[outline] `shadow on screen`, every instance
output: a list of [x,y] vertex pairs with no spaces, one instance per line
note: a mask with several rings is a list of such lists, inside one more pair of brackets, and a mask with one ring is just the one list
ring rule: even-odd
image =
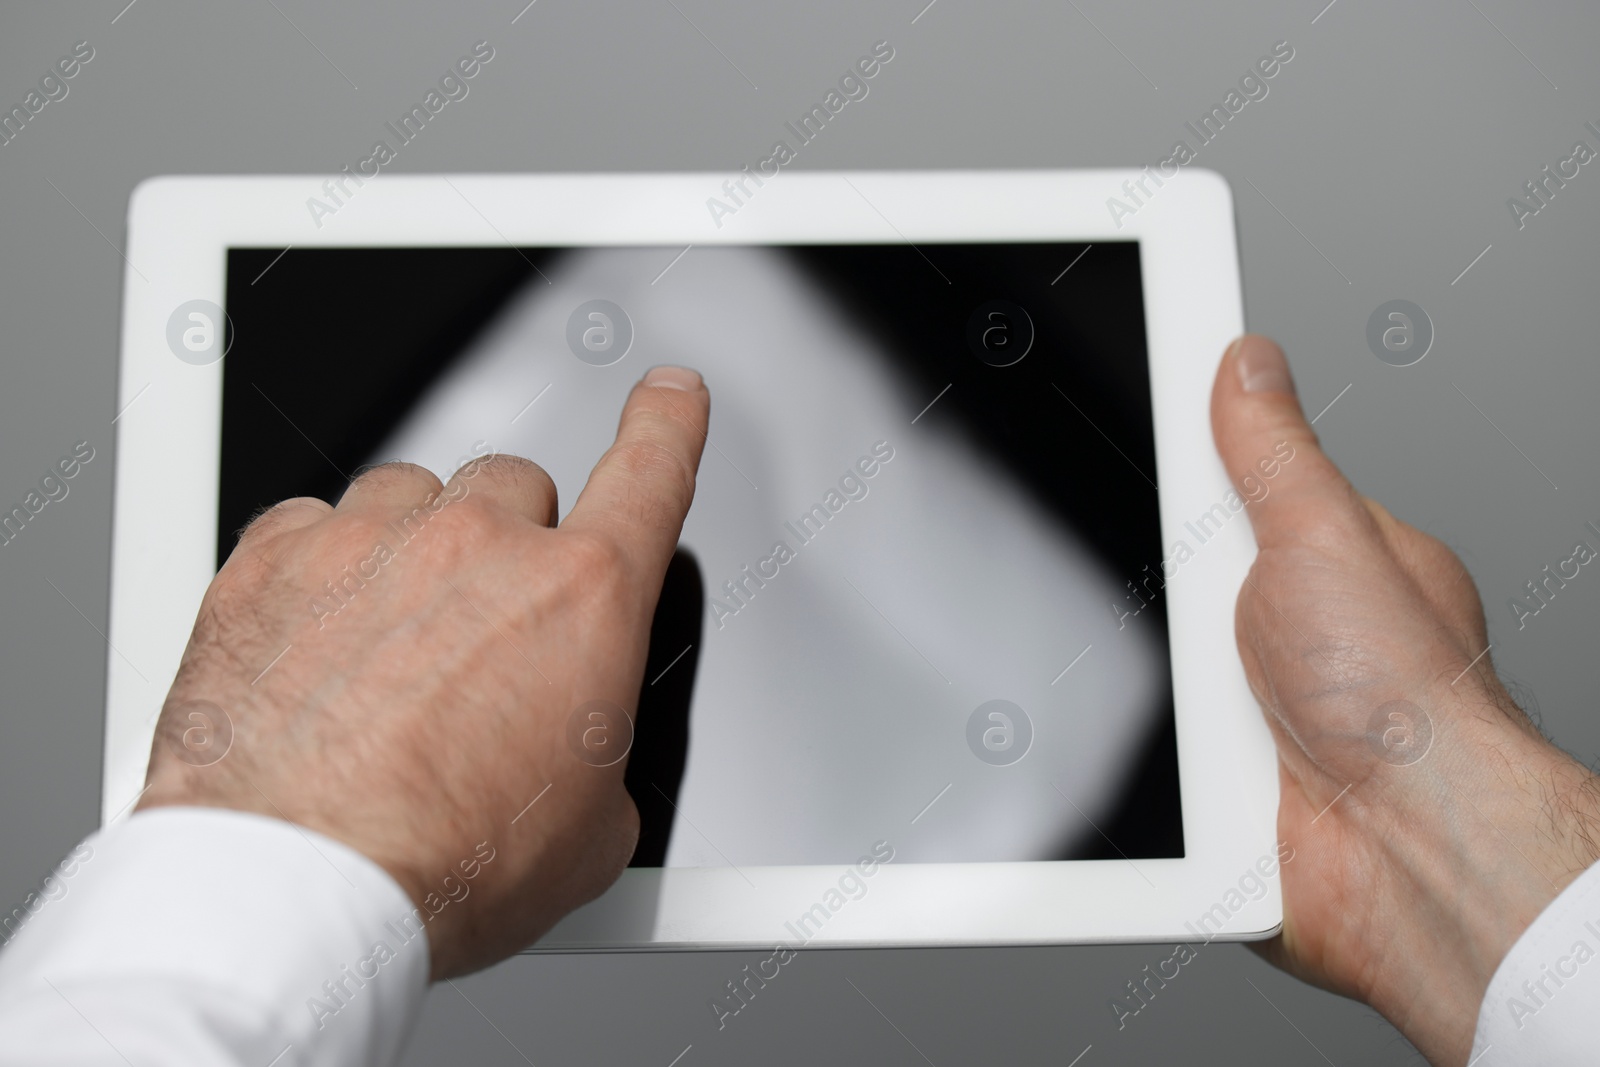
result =
[[680,547],[670,563],[652,624],[646,668],[637,706],[634,741],[625,775],[625,784],[639,811],[640,834],[630,867],[664,867],[688,750],[690,710],[697,667],[706,596],[699,564],[691,553]]

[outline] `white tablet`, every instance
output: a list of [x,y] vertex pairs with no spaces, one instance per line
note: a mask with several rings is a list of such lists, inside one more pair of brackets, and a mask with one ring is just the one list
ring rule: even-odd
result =
[[[558,925],[537,949],[838,945],[960,945],[1263,937],[1279,928],[1276,757],[1233,647],[1234,599],[1253,554],[1247,499],[1233,492],[1211,443],[1207,406],[1218,358],[1243,325],[1230,190],[1217,174],[1189,169],[1172,176],[1133,171],[492,176],[172,177],[141,183],[131,201],[121,356],[103,818],[120,818],[141,790],[154,723],[208,582],[257,508],[293,494],[336,499],[354,470],[392,458],[421,463],[441,475],[491,449],[532,457],[553,474],[565,511],[612,437],[623,397],[650,365],[681,362],[702,370],[714,399],[696,499],[656,619],[626,777],[644,823],[636,859],[611,892]],[[1260,496],[1284,460],[1263,456]]]

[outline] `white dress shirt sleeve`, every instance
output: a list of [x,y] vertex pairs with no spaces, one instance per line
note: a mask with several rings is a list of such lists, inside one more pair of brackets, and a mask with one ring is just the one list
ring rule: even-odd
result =
[[1524,1064],[1552,1067],[1595,1063],[1600,1045],[1600,866],[1597,862],[1570,884],[1524,932],[1502,961],[1488,987],[1480,1009],[1475,1039],[1469,1061],[1474,1067],[1507,1067]]
[[347,846],[287,822],[240,812],[203,808],[157,808],[86,838],[21,905],[0,921],[0,1067],[61,1065],[122,1067],[390,1065],[397,1059],[426,992],[430,967],[425,916],[383,868]]

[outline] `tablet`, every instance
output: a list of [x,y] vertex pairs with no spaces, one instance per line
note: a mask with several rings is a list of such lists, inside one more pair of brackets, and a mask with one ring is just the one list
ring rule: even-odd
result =
[[1215,367],[1242,320],[1230,191],[1212,172],[1035,172],[169,178],[143,182],[131,200],[121,355],[103,819],[121,818],[141,789],[154,723],[208,582],[258,508],[296,494],[336,499],[356,470],[392,459],[423,464],[442,477],[489,451],[530,456],[553,475],[565,513],[607,445],[628,389],[653,364],[685,363],[706,375],[714,404],[696,497],[664,588],[639,701],[594,751],[629,749],[626,783],[641,813],[640,848],[616,887],[547,934],[536,950],[829,945],[999,944],[1263,937],[1278,929],[1275,753],[1233,648],[1233,603],[1254,551],[1245,496],[1233,491],[1209,439],[1208,404]]

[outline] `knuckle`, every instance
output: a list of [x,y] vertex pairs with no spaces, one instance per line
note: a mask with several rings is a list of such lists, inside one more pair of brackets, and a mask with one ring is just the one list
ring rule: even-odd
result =
[[608,790],[605,798],[598,803],[596,813],[599,832],[595,860],[594,896],[616,879],[626,867],[636,850],[642,825],[637,806],[619,780],[615,788]]
[[624,791],[619,814],[619,835],[623,859],[620,866],[625,867],[637,848],[641,830],[641,819],[636,804]]
[[264,532],[283,516],[292,500],[284,500],[273,504],[258,508],[248,521],[244,524],[239,533],[240,538]]
[[296,497],[283,500],[258,510],[239,532],[239,539],[271,535],[283,522],[309,510],[319,516],[324,516],[333,510],[325,501],[312,497]]
[[470,497],[472,483],[501,487],[519,498],[547,505],[553,509],[557,496],[557,487],[551,475],[540,465],[526,458],[507,454],[491,454],[463,468],[456,482],[462,486],[462,498]]
[[1430,573],[1430,577],[1465,579],[1470,585],[1471,579],[1462,560],[1452,548],[1438,537],[1416,530],[1413,550],[1422,568]]
[[342,555],[351,550],[370,546],[374,538],[383,538],[388,532],[386,524],[375,516],[359,513],[340,513],[330,527],[331,538],[327,547],[337,555]]
[[540,465],[527,458],[507,453],[491,453],[468,464],[462,471],[471,471],[473,477],[485,474],[493,478],[514,481],[527,479],[535,482],[550,483],[550,476]]
[[568,550],[572,555],[574,577],[582,584],[587,585],[606,582],[620,576],[627,560],[620,545],[610,538],[586,534],[572,537],[569,541]]
[[406,513],[392,519],[385,525],[391,536],[409,546],[414,545],[433,568],[452,570],[467,559],[486,556],[492,543],[497,540],[503,519],[499,506],[487,499],[475,499],[469,495],[453,502],[444,497],[433,506],[419,504]]
[[686,500],[693,494],[695,473],[683,456],[654,434],[642,434],[618,444],[613,457],[620,469],[631,478],[664,488],[670,494],[674,505]]
[[369,467],[359,472],[351,484],[352,490],[358,486],[368,490],[413,483],[427,484],[435,492],[441,487],[440,479],[426,468],[406,461],[391,461]]

